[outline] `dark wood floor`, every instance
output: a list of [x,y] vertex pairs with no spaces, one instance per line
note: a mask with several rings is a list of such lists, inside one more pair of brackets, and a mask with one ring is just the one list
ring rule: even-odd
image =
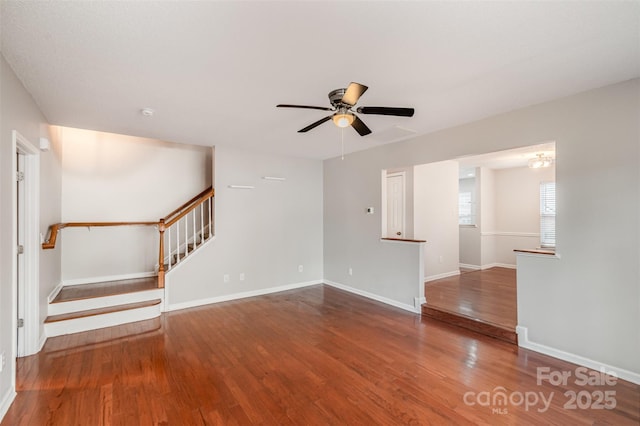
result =
[[514,331],[517,324],[516,269],[495,267],[490,269],[466,272],[461,273],[460,275],[432,281],[425,284],[425,296],[428,306],[455,313],[508,328]]
[[[315,286],[303,289],[168,313],[157,319],[112,328],[49,339],[41,353],[19,360],[18,395],[1,425],[171,425],[238,424],[291,425],[502,424],[586,424],[637,425],[640,420],[640,387],[620,380],[613,386],[578,386],[572,381],[565,385],[554,386],[547,381],[536,384],[536,368],[545,367],[557,372],[575,371],[576,366],[498,340],[412,314],[325,286]],[[571,408],[569,391],[589,393],[614,391],[616,409]],[[552,400],[547,409],[541,402],[525,408],[520,397],[535,394]],[[494,395],[504,392],[511,399],[504,405],[484,405],[483,395]]]

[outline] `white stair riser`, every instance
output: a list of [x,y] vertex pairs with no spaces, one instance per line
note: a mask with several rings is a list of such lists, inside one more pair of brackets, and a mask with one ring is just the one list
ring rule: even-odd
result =
[[45,333],[47,337],[51,337],[93,330],[135,322],[154,318],[160,316],[162,303],[147,307],[109,313],[49,323],[45,323]]
[[50,303],[48,306],[48,315],[51,316],[87,310],[96,309],[125,304],[164,298],[164,289],[151,290],[101,297],[56,303]]

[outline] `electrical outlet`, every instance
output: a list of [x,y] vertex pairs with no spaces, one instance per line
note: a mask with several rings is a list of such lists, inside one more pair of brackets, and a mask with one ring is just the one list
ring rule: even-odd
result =
[[228,283],[230,282],[230,278],[229,274],[225,274],[223,277],[223,279],[224,283]]
[[353,274],[353,269],[350,267],[349,266],[348,272],[351,277]]
[[299,265],[298,268],[298,272],[303,272],[303,265]]
[[239,279],[240,281],[244,281],[245,279],[245,273],[240,273],[239,275]]
[[442,265],[443,261],[443,256],[439,256],[439,263],[441,263]]
[[0,372],[2,372],[3,371],[6,364],[6,356],[5,352],[2,352],[0,355]]

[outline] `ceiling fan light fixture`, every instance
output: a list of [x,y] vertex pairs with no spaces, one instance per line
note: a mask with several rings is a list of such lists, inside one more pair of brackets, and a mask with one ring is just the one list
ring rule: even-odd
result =
[[553,158],[544,155],[543,153],[539,153],[535,158],[530,159],[528,163],[528,167],[533,169],[550,167],[553,163]]
[[335,114],[332,119],[334,123],[337,127],[344,128],[351,126],[353,122],[355,117],[352,113],[338,113],[340,114]]

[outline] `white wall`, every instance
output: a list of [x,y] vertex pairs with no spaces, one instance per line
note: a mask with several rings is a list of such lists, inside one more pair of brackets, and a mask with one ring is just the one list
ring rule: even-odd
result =
[[414,171],[414,227],[416,239],[427,241],[424,248],[424,265],[425,281],[441,278],[459,273],[459,240],[458,209],[458,163],[454,161],[446,161],[415,166]]
[[493,234],[487,230],[494,230],[496,225],[495,204],[496,204],[495,189],[495,178],[493,170],[484,167],[480,167],[480,195],[479,199],[480,209],[480,266],[491,265],[495,263],[495,240]]
[[531,169],[527,167],[494,170],[494,184],[495,228],[485,230],[492,234],[495,242],[494,262],[500,265],[509,265],[515,267],[516,263],[515,249],[533,249],[540,246],[540,182],[555,182],[555,166],[542,169]]
[[[56,128],[64,149],[62,180],[62,221],[67,222],[121,221],[156,221],[211,185],[211,148],[171,143],[150,139],[68,128]],[[107,228],[67,228],[62,231],[60,242],[62,246],[62,274],[64,282],[75,282],[103,277],[125,276],[153,271],[157,261],[158,232],[152,227],[111,227]]]
[[[215,237],[202,251],[168,274],[166,295],[170,310],[237,297],[242,294],[257,294],[270,291],[275,288],[292,287],[322,282],[323,271],[322,258],[322,202],[322,163],[318,161],[254,153],[223,147],[215,148]],[[229,185],[255,185],[253,190],[231,189]],[[285,177],[285,181],[263,181],[262,176]],[[225,284],[223,276],[229,274],[230,281]],[[245,274],[244,282],[239,280],[241,272]],[[301,273],[298,269],[300,264],[304,268]]]
[[[0,352],[7,356],[7,367],[0,374],[0,419],[8,407],[13,394],[13,377],[15,373],[15,364],[12,359],[15,347],[12,326],[15,315],[15,308],[13,300],[15,290],[12,277],[14,273],[12,262],[16,243],[12,238],[14,215],[12,204],[12,187],[15,183],[15,173],[12,166],[12,159],[16,157],[12,147],[12,131],[16,130],[34,145],[38,146],[40,137],[50,137],[46,120],[29,94],[21,84],[4,58],[0,55],[0,234]],[[49,222],[58,222],[60,218],[60,147],[54,143],[50,152],[40,152],[40,232],[45,233]],[[46,315],[46,303],[48,294],[56,286],[60,279],[60,249],[46,252],[39,250],[39,285],[37,291],[40,303],[39,315],[42,320]],[[39,335],[43,336],[43,326],[39,324]],[[39,245],[39,241],[30,242]],[[38,341],[40,336],[34,336]]]
[[[409,140],[347,155],[344,161],[329,159],[324,163],[325,195],[324,239],[325,243],[325,279],[338,281],[349,278],[344,274],[349,264],[361,265],[367,271],[355,284],[364,291],[381,294],[395,288],[388,297],[404,300],[417,294],[409,267],[420,267],[412,260],[415,250],[381,252],[379,216],[364,217],[363,207],[377,203],[380,197],[380,170],[409,165],[435,162],[454,158],[555,141],[557,156],[556,172],[558,196],[557,247],[560,259],[523,258],[518,260],[518,324],[528,330],[529,339],[539,344],[640,374],[640,262],[640,208],[639,147],[640,83],[638,79],[533,106]],[[393,286],[380,287],[382,275],[392,278]]]

